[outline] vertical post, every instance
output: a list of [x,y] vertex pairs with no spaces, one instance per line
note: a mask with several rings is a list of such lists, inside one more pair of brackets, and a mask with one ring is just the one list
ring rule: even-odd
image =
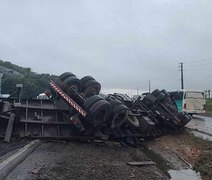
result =
[[151,84],[150,79],[148,84],[149,90],[149,94],[151,91]]
[[183,63],[181,61],[180,65],[181,63],[181,89],[184,89],[184,84],[183,71]]
[[14,113],[10,113],[9,121],[8,122],[6,131],[4,139],[5,142],[10,142],[11,137],[12,135],[13,127],[15,119],[15,114]]
[[21,101],[22,92],[23,84],[16,84],[17,89],[18,88],[17,92],[18,90],[18,95],[17,100],[19,104]]
[[1,91],[2,83],[2,79],[3,75],[4,74],[0,73],[0,97],[2,92]]
[[205,90],[204,98],[207,99],[208,97],[208,90]]

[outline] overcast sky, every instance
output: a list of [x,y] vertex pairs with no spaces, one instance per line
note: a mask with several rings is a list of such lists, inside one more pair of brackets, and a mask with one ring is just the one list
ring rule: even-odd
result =
[[15,64],[26,67],[31,67],[32,71],[40,73],[60,74],[67,71],[73,72],[80,78],[86,75],[92,75],[101,83],[104,89],[138,89],[142,91],[148,90],[148,82],[151,81],[151,88],[168,89],[180,89],[180,79],[179,62],[184,62],[185,88],[190,89],[212,89],[212,0],[89,0],[85,1],[75,0],[4,0],[0,0],[0,60],[9,61]]

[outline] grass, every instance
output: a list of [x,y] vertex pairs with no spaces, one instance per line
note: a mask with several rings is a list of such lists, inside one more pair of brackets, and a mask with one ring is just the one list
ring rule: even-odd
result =
[[206,99],[206,113],[212,113],[212,99]]

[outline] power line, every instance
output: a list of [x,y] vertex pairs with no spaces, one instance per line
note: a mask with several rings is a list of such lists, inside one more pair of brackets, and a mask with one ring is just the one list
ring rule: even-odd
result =
[[193,67],[205,67],[212,66],[212,63],[205,63],[207,64],[202,64],[190,65],[186,65],[183,67],[190,67],[188,68]]
[[178,77],[178,74],[174,74],[173,76],[167,79],[164,79],[167,81],[178,80],[177,75]]
[[177,72],[171,72],[173,73],[166,74],[165,73],[163,77],[161,77],[152,79],[153,81],[157,80],[155,81],[163,81],[161,80],[166,81],[172,79],[176,76],[177,76]]
[[203,70],[212,69],[212,66],[208,66],[206,67],[186,67],[183,69],[188,70]]
[[184,64],[194,64],[204,62],[211,62],[212,60],[212,58],[203,58],[205,59],[200,59],[196,60],[198,59],[191,61],[186,61],[186,59],[183,60],[185,61]]
[[212,63],[212,62],[207,62],[209,63],[205,63],[193,64],[190,65],[186,64],[184,65],[190,67],[196,66],[200,66],[211,65]]
[[[208,87],[212,85],[212,84],[209,80],[208,82],[207,80],[209,76],[209,75],[202,73],[196,73],[196,75],[189,74],[192,72],[190,71],[187,72],[187,69],[186,72],[188,73],[186,73],[184,78],[185,80],[186,88],[193,88],[198,87],[198,88],[202,87],[201,88],[206,86]],[[204,71],[207,73],[210,71]]]

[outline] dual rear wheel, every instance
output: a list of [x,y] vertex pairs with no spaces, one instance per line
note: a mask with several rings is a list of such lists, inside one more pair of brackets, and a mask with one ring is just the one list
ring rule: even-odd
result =
[[[92,76],[86,76],[79,80],[73,73],[69,72],[65,72],[58,77],[59,79],[65,87],[66,92],[68,92],[71,90],[75,91],[76,92],[80,92],[83,96],[84,98],[88,98],[94,95],[98,95],[101,89],[101,87],[100,83],[95,80]],[[61,84],[57,84],[60,86],[61,86]]]

